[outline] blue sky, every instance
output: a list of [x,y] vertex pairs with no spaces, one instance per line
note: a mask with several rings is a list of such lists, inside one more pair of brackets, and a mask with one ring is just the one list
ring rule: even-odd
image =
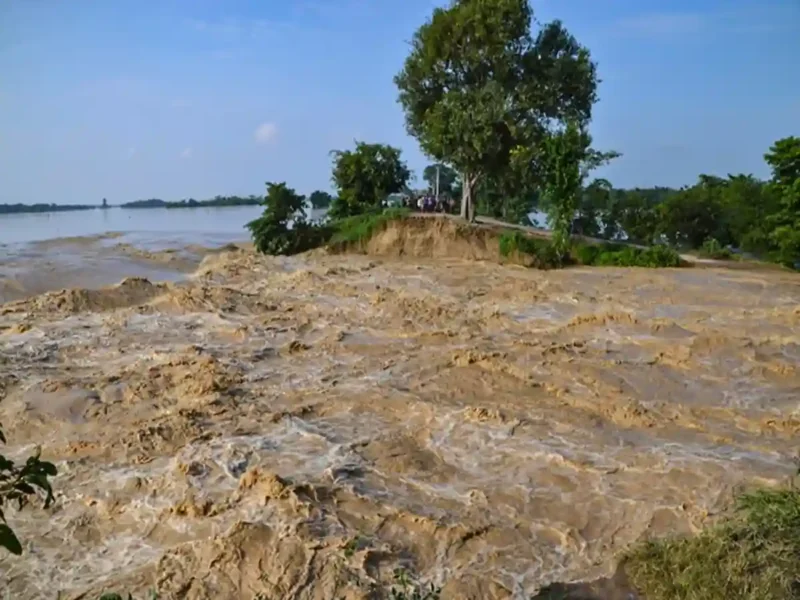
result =
[[[171,199],[263,192],[265,180],[285,181],[303,193],[330,187],[330,150],[350,148],[354,139],[389,143],[401,147],[410,166],[419,173],[427,161],[405,131],[392,77],[401,67],[412,33],[438,3],[432,0],[181,0],[0,0],[0,202],[119,202],[148,197]],[[597,148],[620,150],[624,156],[603,172],[617,187],[690,184],[698,173],[747,172],[766,177],[762,156],[773,140],[800,132],[800,0],[533,0],[534,13],[541,22],[559,18],[594,53],[603,82],[592,128]]]

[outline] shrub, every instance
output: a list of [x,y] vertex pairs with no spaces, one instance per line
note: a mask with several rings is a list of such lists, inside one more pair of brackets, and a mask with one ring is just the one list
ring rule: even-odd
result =
[[680,537],[646,541],[633,548],[625,557],[625,568],[634,586],[649,600],[797,600],[800,596],[800,489],[762,490],[743,495],[737,500],[735,513],[716,526],[710,527],[694,537]]
[[714,238],[708,238],[703,244],[699,252],[701,256],[719,260],[726,260],[732,258],[732,253],[728,248],[724,247]]
[[515,255],[523,255],[532,258],[534,267],[546,269],[559,267],[563,265],[563,259],[553,244],[548,240],[529,236],[518,230],[504,232],[499,239],[499,253],[506,258]]
[[260,217],[248,223],[246,227],[250,230],[256,249],[262,253],[274,255],[290,255],[305,251],[323,244],[330,234],[325,227],[307,221],[304,207],[305,197],[296,193],[294,189],[287,187],[285,183],[267,183],[267,192],[264,202],[265,209]]
[[586,265],[595,265],[601,252],[601,247],[597,245],[586,244],[584,245],[578,245],[574,246],[571,252],[571,258],[579,264]]
[[597,266],[644,267],[657,268],[681,266],[682,262],[677,252],[666,246],[654,246],[643,249],[619,244],[606,244],[600,245],[580,244],[572,247],[571,258],[579,264]]
[[640,251],[638,266],[647,267],[678,267],[683,264],[679,254],[673,249],[663,245],[655,245]]
[[[52,463],[40,460],[38,452],[26,460],[25,465],[18,466],[4,456],[0,454],[0,546],[17,555],[22,554],[22,546],[12,529],[7,524],[4,513],[5,507],[13,502],[20,511],[29,501],[30,497],[44,496],[44,507],[48,508],[54,498],[48,477],[57,475],[57,469]],[[6,443],[6,439],[0,425],[0,442]]]

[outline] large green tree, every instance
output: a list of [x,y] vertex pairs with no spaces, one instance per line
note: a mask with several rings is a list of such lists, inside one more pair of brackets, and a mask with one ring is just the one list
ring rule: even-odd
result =
[[724,194],[726,190],[726,180],[714,176],[700,175],[698,183],[669,196],[659,206],[659,215],[660,219],[659,232],[665,236],[670,243],[689,248],[700,248],[705,240],[714,238],[724,246],[733,242],[725,218]]
[[777,199],[777,211],[767,219],[772,229],[769,236],[776,249],[775,255],[778,261],[789,266],[797,266],[800,261],[800,137],[789,137],[776,141],[765,156],[766,162],[771,166],[773,176],[770,186]]
[[580,200],[573,223],[574,232],[589,237],[601,237],[612,240],[618,232],[617,222],[620,216],[615,212],[616,204],[611,197],[612,185],[607,179],[595,179],[582,190]]
[[[533,158],[526,157],[524,162],[531,163],[531,170],[537,164],[540,171],[542,194],[541,207],[548,213],[548,220],[553,232],[553,243],[559,254],[563,256],[567,251],[576,218],[580,218],[580,210],[586,180],[591,172],[619,155],[615,152],[599,152],[591,148],[592,139],[585,126],[575,121],[569,121],[563,129],[552,132],[542,140],[541,144]],[[522,155],[530,153],[526,147],[521,150]]]
[[332,202],[329,213],[332,218],[342,218],[380,209],[389,195],[405,190],[411,174],[405,163],[401,158],[401,150],[388,145],[357,142],[355,150],[333,151],[334,164],[332,178],[339,195]]
[[648,245],[657,240],[659,233],[659,225],[658,200],[651,190],[636,189],[632,190],[614,190],[611,200],[617,203],[617,211],[620,227],[627,237],[628,241]]
[[[536,171],[534,150],[549,134],[555,124],[571,120],[584,125],[590,120],[597,84],[596,70],[589,53],[558,21],[546,24],[534,35],[531,30],[533,15],[528,0],[454,0],[448,7],[435,9],[430,19],[417,30],[411,42],[411,50],[402,70],[395,78],[409,133],[416,138],[425,152],[436,160],[452,165],[460,172],[463,187],[461,213],[464,218],[473,218],[475,191],[482,178],[495,177],[498,182],[512,181],[515,173]],[[512,151],[516,148],[532,149],[527,159],[521,152],[516,152],[517,164],[512,166]]]

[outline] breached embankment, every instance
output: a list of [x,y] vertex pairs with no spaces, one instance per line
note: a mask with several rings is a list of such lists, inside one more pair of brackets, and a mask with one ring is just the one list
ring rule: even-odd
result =
[[388,226],[362,248],[370,256],[313,254],[289,258],[259,256],[239,249],[208,256],[189,280],[165,285],[134,278],[105,289],[52,292],[0,307],[0,413],[14,458],[43,442],[45,458],[57,462],[56,503],[48,512],[35,507],[6,515],[26,547],[22,558],[0,555],[0,586],[19,598],[90,598],[112,589],[141,595],[156,588],[163,598],[371,598],[390,587],[397,567],[443,587],[442,598],[529,598],[551,583],[596,581],[601,599],[628,593],[617,569],[618,555],[643,536],[696,531],[727,506],[735,489],[755,483],[775,485],[791,473],[800,421],[797,393],[800,383],[800,286],[792,274],[716,270],[572,269],[545,272],[497,265],[496,243],[484,233],[467,250],[448,224],[420,225]]
[[516,252],[512,252],[505,256],[500,252],[500,238],[509,229],[495,226],[470,224],[451,218],[431,215],[426,218],[422,216],[400,218],[388,220],[377,228],[368,239],[351,243],[334,244],[327,250],[332,253],[359,253],[373,256],[415,259],[447,259],[495,262],[501,264],[516,264],[529,266],[534,262],[532,257]]

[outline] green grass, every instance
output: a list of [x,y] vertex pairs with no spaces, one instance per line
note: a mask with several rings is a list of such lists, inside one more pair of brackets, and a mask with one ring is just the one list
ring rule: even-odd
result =
[[733,515],[693,537],[675,537],[643,542],[625,556],[625,567],[633,585],[649,600],[800,600],[800,489],[775,490],[761,490],[739,496]]
[[368,213],[337,220],[330,223],[330,227],[333,232],[329,244],[360,244],[366,242],[388,222],[405,218],[411,212],[406,208],[388,208],[381,212]]

